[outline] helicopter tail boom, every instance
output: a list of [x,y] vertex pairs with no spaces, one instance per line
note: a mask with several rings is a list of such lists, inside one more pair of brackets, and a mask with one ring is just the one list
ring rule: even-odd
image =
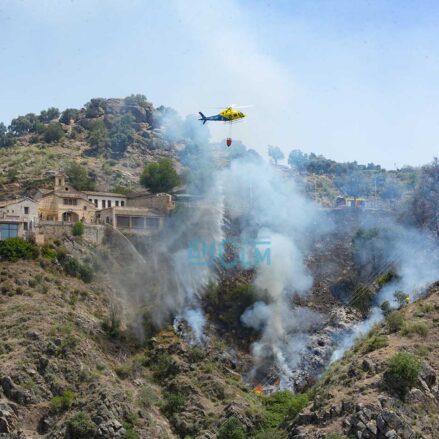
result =
[[207,119],[205,115],[201,112],[199,112],[199,114],[201,117],[201,119],[198,119],[203,121],[203,126],[207,121]]

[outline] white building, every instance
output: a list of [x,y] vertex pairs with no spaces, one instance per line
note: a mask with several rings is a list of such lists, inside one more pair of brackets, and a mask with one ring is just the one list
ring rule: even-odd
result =
[[13,237],[19,237],[28,238],[33,231],[38,221],[38,206],[35,201],[27,197],[24,197],[12,200],[0,201],[0,240],[1,240]]
[[127,204],[127,198],[125,195],[121,194],[105,192],[89,191],[83,191],[84,194],[86,194],[90,202],[94,204],[97,210],[105,209],[115,207],[125,207]]

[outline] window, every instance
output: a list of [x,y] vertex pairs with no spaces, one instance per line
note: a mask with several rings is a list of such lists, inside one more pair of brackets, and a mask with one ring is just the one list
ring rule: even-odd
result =
[[108,208],[111,208],[112,207],[112,203],[111,200],[108,200]]
[[18,235],[18,224],[8,223],[3,223],[1,224],[0,225],[0,239],[5,239],[15,237],[19,236]]
[[145,217],[133,217],[135,216],[131,217],[132,228],[137,229],[143,229],[145,228],[144,223],[145,225],[144,218]]
[[123,207],[125,205],[125,201],[121,201],[121,206]]
[[94,201],[91,199],[89,199],[89,202],[92,203]]
[[87,206],[84,206],[83,209],[85,212],[87,210]]
[[69,190],[68,187],[65,187],[65,191],[68,191]]
[[106,219],[106,223],[110,223],[110,219],[107,215]]
[[127,216],[116,215],[116,221],[117,227],[124,227],[128,228],[130,225],[129,217]]
[[146,224],[147,228],[155,229],[159,228],[159,218],[153,217],[147,217],[146,220]]
[[117,199],[115,202],[115,206],[118,207],[119,206],[119,202]]
[[102,200],[102,207],[103,209],[106,208],[106,201],[104,200]]
[[23,227],[24,231],[27,231],[28,229],[28,224],[26,221],[24,224],[23,222]]
[[96,208],[98,208],[98,200],[96,199],[95,198],[94,203]]
[[60,179],[58,179],[58,184],[61,185],[62,184],[62,180]]
[[69,198],[68,199],[64,199],[64,205],[77,205],[77,199],[73,199]]
[[25,206],[27,207],[24,207],[24,214],[28,215],[29,213],[29,207]]

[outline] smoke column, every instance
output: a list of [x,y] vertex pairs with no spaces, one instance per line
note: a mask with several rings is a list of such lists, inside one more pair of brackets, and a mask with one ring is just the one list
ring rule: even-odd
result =
[[[394,295],[395,291],[402,291],[409,296],[410,301],[416,300],[424,294],[429,285],[438,279],[439,273],[439,252],[434,238],[423,232],[413,229],[408,229],[389,219],[380,225],[381,233],[386,235],[383,247],[385,263],[393,265],[397,275],[395,279],[381,288],[376,297],[367,319],[359,323],[342,335],[331,358],[331,363],[341,358],[346,350],[352,346],[357,338],[366,335],[374,325],[382,321],[384,316],[380,306],[385,300],[389,301],[391,308],[395,309],[398,305]],[[366,227],[376,226],[367,223]]]

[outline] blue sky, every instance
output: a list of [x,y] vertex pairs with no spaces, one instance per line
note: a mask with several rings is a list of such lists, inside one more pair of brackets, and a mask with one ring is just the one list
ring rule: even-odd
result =
[[[293,147],[322,154],[340,161],[354,160],[379,163],[387,167],[424,164],[439,153],[439,3],[433,1],[377,0],[323,1],[193,0],[189,1],[91,0],[0,0],[0,119],[7,123],[18,114],[37,112],[50,106],[79,107],[93,97],[121,97],[134,93],[143,93],[156,105],[164,104],[176,108],[183,116],[203,110],[207,114],[214,111],[207,108],[234,103],[253,106],[248,112],[248,119],[233,128],[233,137],[264,153],[268,144],[279,145],[287,154]],[[227,127],[210,125],[213,139],[222,139],[228,135]]]

